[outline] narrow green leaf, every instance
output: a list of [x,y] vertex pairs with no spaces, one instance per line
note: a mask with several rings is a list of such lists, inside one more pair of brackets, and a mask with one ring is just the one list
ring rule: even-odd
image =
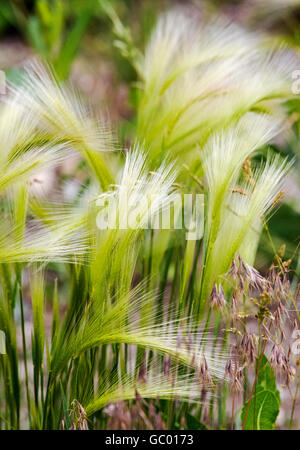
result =
[[197,420],[194,416],[189,413],[187,413],[186,416],[187,429],[190,430],[207,430],[208,428],[201,422]]
[[28,36],[33,46],[38,52],[38,53],[44,57],[47,57],[47,48],[41,28],[40,23],[37,17],[32,16],[28,20],[27,30]]

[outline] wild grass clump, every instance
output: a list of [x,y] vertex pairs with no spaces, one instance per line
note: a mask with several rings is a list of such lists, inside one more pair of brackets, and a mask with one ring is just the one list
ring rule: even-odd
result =
[[[292,428],[299,377],[299,362],[288,348],[287,331],[299,327],[296,292],[297,278],[289,272],[290,263],[275,251],[271,272],[264,277],[253,267],[262,229],[268,230],[267,219],[282,197],[284,180],[294,162],[266,147],[287,125],[283,103],[290,97],[289,73],[293,70],[295,59],[288,49],[269,47],[269,40],[219,19],[203,26],[183,13],[171,12],[160,18],[144,53],[135,48],[130,32],[124,28],[113,10],[106,5],[106,10],[113,22],[120,49],[132,62],[140,79],[135,136],[131,149],[121,152],[118,140],[105,122],[96,120],[72,88],[59,82],[51,69],[38,62],[29,63],[20,83],[11,85],[0,112],[0,189],[3,217],[0,227],[0,328],[5,333],[7,353],[0,356],[0,424],[2,428],[65,429],[128,428],[274,428],[281,401],[274,370],[283,376],[292,398],[290,424]],[[85,176],[73,202],[67,202],[59,179],[55,198],[35,195],[32,186],[41,170],[58,167],[66,160],[73,160],[77,151]],[[148,228],[185,193],[201,194],[204,199],[201,233],[197,240],[186,240],[187,227],[168,229]],[[133,208],[136,227],[127,227],[128,198]],[[116,226],[110,228],[100,227],[108,218],[114,217]],[[29,339],[26,317],[28,313],[32,322]],[[46,313],[49,309],[51,320],[46,323]]]

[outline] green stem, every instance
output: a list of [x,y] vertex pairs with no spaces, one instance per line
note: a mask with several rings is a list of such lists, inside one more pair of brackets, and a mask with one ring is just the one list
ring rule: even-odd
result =
[[22,337],[23,351],[24,361],[25,375],[26,395],[27,399],[28,413],[29,424],[31,427],[31,407],[30,403],[29,382],[28,374],[27,359],[26,341],[25,332],[25,325],[24,314],[23,303],[22,288],[19,282],[19,295],[20,303],[21,319]]
[[247,418],[249,411],[250,405],[255,391],[261,365],[264,353],[266,347],[267,341],[265,341],[263,346],[259,361],[256,373],[255,379],[250,396],[248,403],[247,409],[245,415],[242,426],[243,431],[244,430]]

